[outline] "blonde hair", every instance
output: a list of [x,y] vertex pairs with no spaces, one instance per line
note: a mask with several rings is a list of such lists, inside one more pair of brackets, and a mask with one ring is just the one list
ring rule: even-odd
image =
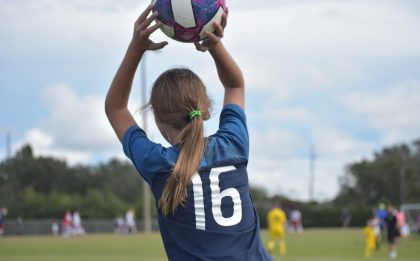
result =
[[[199,167],[205,149],[204,128],[203,121],[210,118],[210,114],[211,102],[207,95],[205,86],[199,77],[189,69],[170,69],[160,75],[153,85],[149,104],[153,110],[156,121],[167,124],[180,131],[179,137],[178,137],[180,152],[172,173],[167,180],[162,194],[158,204],[164,215],[174,214],[179,205],[184,205],[187,195],[187,188]],[[189,118],[189,114],[195,110],[201,111],[201,116]]]

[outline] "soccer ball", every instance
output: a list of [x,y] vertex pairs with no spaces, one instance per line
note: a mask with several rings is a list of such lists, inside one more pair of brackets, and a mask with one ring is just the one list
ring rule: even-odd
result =
[[202,40],[206,38],[204,32],[207,30],[211,32],[214,32],[213,22],[215,21],[220,23],[225,9],[225,0],[152,0],[153,10],[158,12],[157,20],[163,23],[161,30],[168,36],[178,41],[185,42],[194,42]]

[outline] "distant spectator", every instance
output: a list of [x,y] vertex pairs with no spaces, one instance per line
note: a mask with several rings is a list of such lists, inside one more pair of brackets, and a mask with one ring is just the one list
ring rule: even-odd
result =
[[136,233],[137,233],[137,227],[135,221],[135,213],[134,209],[129,209],[126,214],[126,222],[127,232]]
[[72,232],[72,216],[69,210],[67,210],[64,214],[62,221],[62,233],[63,237],[67,237],[71,236]]
[[72,216],[73,228],[73,234],[76,235],[84,235],[85,233],[85,231],[82,225],[82,223],[79,211],[75,210],[77,211],[74,211]]
[[59,224],[58,226],[57,222],[53,222],[51,228],[52,235],[56,236],[57,235],[59,234]]
[[419,235],[420,233],[420,214],[418,214],[416,218],[416,225],[415,225],[416,227],[415,232],[416,230]]
[[24,230],[24,226],[23,219],[19,216],[18,216],[15,223],[15,229],[16,235],[23,235]]
[[345,228],[349,227],[352,217],[352,216],[350,212],[347,208],[344,208],[342,212],[342,226]]
[[114,225],[114,230],[116,234],[122,234],[126,232],[125,230],[124,223],[124,219],[120,216],[119,216],[115,218]]
[[302,217],[301,213],[299,210],[295,209],[290,213],[290,218],[292,225],[293,231],[298,233],[302,233],[303,232]]

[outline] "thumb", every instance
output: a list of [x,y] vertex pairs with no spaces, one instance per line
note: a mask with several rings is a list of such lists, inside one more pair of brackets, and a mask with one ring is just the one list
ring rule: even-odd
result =
[[152,50],[158,50],[164,48],[167,44],[168,46],[168,42],[164,41],[164,42],[157,43],[153,43],[151,44],[149,49]]

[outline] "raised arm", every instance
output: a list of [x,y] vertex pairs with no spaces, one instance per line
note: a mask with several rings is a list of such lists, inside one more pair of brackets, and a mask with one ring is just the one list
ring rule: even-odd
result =
[[128,128],[135,124],[134,119],[127,106],[134,76],[139,63],[144,53],[148,50],[157,50],[163,48],[168,42],[155,43],[149,39],[149,36],[158,29],[162,25],[159,23],[151,26],[151,24],[157,16],[156,13],[149,16],[152,9],[151,5],[146,8],[135,23],[133,37],[130,43],[125,56],[116,74],[108,91],[105,102],[105,111],[109,121],[116,134],[121,142],[124,134]]
[[225,27],[227,23],[227,17],[228,13],[223,14],[223,15],[221,24],[215,22],[214,26],[216,30],[215,33],[206,32],[207,39],[202,43],[195,43],[197,50],[202,51],[209,51],[215,62],[219,78],[225,88],[224,105],[231,104],[236,104],[243,108],[244,108],[244,79],[241,70],[224,46],[221,40],[223,36]]

